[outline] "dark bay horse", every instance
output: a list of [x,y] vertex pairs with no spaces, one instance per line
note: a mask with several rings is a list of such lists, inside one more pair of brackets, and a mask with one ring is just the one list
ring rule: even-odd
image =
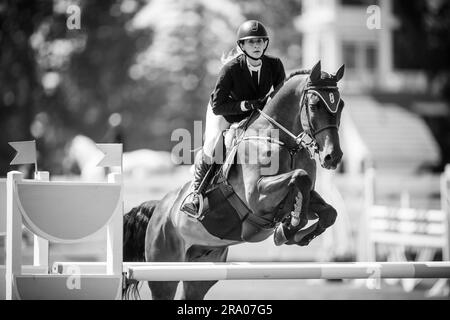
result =
[[[248,122],[236,146],[236,164],[230,165],[226,175],[223,180],[228,190],[232,190],[241,204],[248,212],[237,224],[238,236],[219,236],[205,227],[205,223],[180,212],[180,205],[190,191],[191,181],[169,193],[162,200],[145,202],[124,216],[124,261],[171,262],[225,262],[229,246],[241,243],[263,241],[273,234],[276,245],[287,244],[305,245],[335,222],[337,212],[314,191],[316,175],[316,165],[312,155],[318,153],[321,167],[334,170],[342,159],[338,131],[343,104],[336,84],[344,75],[344,65],[333,75],[321,71],[320,60],[310,72],[300,72],[292,74],[267,103],[263,112],[255,113]],[[217,281],[185,281],[183,285],[182,299],[203,299],[207,292]],[[173,299],[179,282],[148,282],[153,299]],[[277,161],[276,168],[269,173],[263,169]],[[316,223],[303,230],[308,219],[318,219]],[[125,293],[138,290],[135,283]],[[250,154],[256,155],[257,161],[251,161]],[[279,134],[275,137],[269,136],[274,130]]]

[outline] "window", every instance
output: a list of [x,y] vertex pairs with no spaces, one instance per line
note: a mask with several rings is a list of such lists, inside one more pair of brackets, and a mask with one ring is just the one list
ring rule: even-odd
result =
[[346,66],[350,69],[363,71],[366,70],[375,71],[378,67],[378,49],[374,43],[345,41],[344,40],[342,49],[343,51],[343,60]]
[[375,70],[377,67],[377,49],[375,46],[371,45],[367,45],[365,49],[366,57],[366,68],[370,70]]

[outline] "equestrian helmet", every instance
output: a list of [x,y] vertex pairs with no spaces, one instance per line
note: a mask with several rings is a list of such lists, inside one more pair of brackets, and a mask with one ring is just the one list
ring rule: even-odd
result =
[[248,20],[241,24],[238,30],[237,35],[238,40],[236,41],[240,42],[243,41],[247,39],[258,38],[269,39],[266,29],[262,23],[256,20]]

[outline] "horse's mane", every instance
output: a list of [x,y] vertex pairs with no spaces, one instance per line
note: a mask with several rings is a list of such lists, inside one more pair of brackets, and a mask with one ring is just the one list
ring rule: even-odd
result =
[[290,75],[286,78],[285,82],[289,80],[295,76],[300,75],[309,75],[311,73],[311,69],[298,69],[300,70],[296,70],[290,73]]
[[288,77],[274,89],[274,90],[270,95],[271,98],[273,98],[284,85],[284,84],[292,78],[298,75],[308,75],[311,73],[311,69],[299,69],[290,73]]

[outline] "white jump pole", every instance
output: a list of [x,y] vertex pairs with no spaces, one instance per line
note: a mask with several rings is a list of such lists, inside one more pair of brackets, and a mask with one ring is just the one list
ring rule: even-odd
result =
[[393,278],[450,278],[450,262],[384,262],[378,263],[374,262],[360,263],[247,263],[204,263],[200,262],[195,264],[186,264],[181,263],[170,265],[163,263],[151,263],[139,266],[130,266],[126,271],[126,275],[131,279],[142,281],[201,281],[214,280],[287,279],[370,279]]

